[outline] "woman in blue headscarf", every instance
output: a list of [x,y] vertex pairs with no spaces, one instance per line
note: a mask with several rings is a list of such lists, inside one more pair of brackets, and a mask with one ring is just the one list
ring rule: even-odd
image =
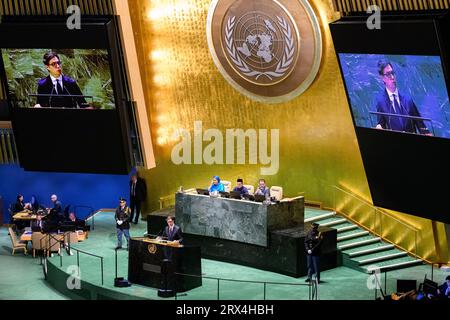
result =
[[218,176],[214,176],[212,182],[211,186],[208,189],[210,193],[217,192],[224,192],[225,190],[224,186],[220,181],[220,177]]

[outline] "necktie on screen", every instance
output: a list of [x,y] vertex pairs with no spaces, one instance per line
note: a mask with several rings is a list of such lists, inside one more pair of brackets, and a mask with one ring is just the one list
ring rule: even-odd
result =
[[[404,121],[403,123],[403,119],[404,118],[395,116],[392,118],[396,118],[391,120],[391,124],[393,124],[391,129],[403,131]],[[397,96],[394,94],[393,93],[394,107],[395,114],[402,115],[403,115],[403,111],[400,105],[397,100]]]
[[59,95],[63,94],[63,90],[61,85],[58,78],[57,80],[56,78],[56,84],[57,82],[56,88],[57,86],[57,91],[58,95]]

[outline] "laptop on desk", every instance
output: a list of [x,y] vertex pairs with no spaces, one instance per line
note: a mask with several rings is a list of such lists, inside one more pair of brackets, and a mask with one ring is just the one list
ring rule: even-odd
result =
[[257,202],[264,202],[266,199],[267,198],[263,195],[255,195],[254,197],[254,201]]
[[219,193],[220,197],[226,198],[230,198],[230,194],[229,192],[221,191]]
[[230,198],[235,199],[241,200],[242,196],[241,198],[241,193],[238,191],[231,191],[230,194]]
[[198,194],[205,195],[209,195],[209,190],[205,189],[203,189],[197,188],[196,190]]

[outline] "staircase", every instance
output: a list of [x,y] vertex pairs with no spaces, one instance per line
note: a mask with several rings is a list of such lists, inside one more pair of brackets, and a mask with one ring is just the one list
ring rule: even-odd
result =
[[383,241],[378,237],[372,235],[367,231],[352,223],[344,217],[337,215],[335,212],[305,207],[305,222],[316,222],[323,226],[337,229],[337,245],[339,253],[339,258],[342,265],[362,272],[369,273],[375,266],[382,272],[410,267],[422,264],[422,260],[410,257],[406,252],[396,248],[393,244],[389,244]]

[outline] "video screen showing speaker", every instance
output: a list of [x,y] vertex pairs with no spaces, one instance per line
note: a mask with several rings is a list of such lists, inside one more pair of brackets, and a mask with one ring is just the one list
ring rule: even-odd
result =
[[6,76],[8,91],[13,107],[28,108],[78,108],[107,110],[115,108],[115,101],[108,52],[104,49],[2,49],[1,54]]
[[131,168],[130,117],[129,110],[132,103],[126,72],[120,31],[117,18],[113,16],[82,16],[81,29],[70,29],[67,25],[67,16],[8,16],[3,18],[0,27],[0,70],[1,86],[4,90],[15,138],[20,164],[25,170],[34,171],[127,174]]
[[450,109],[449,101],[450,75],[450,16],[436,12],[423,15],[418,15],[413,13],[400,16],[388,13],[382,14],[381,29],[370,29],[367,25],[367,15],[357,15],[343,17],[329,25],[348,103],[373,203],[375,206],[439,221],[450,223],[450,210],[444,200],[448,195],[448,182],[450,178]]
[[415,134],[450,139],[450,103],[440,56],[399,55],[339,53],[339,58],[346,89],[349,98],[355,125],[359,127],[393,131],[402,133]]

